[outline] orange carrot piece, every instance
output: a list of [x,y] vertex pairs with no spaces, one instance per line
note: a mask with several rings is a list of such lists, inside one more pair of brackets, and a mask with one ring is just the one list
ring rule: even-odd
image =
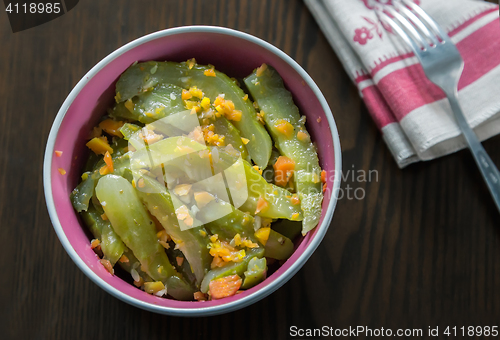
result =
[[111,275],[114,275],[114,270],[112,265],[110,261],[109,260],[101,259],[100,262],[108,271]]
[[55,153],[55,154],[57,157],[61,157],[63,153],[64,152],[56,150]]
[[108,168],[110,173],[112,173],[114,170],[113,161],[111,156],[109,152],[110,151],[106,151],[105,155],[104,156],[104,160]]
[[123,138],[123,134],[120,132],[120,128],[124,125],[124,121],[116,121],[111,119],[107,119],[99,123],[99,127],[106,132],[111,135],[118,137]]
[[327,171],[323,170],[321,172],[321,179],[322,183],[326,183],[326,172]]
[[215,280],[211,281],[209,285],[209,293],[213,299],[219,299],[235,295],[241,286],[243,280],[237,275],[228,276]]
[[294,129],[293,125],[288,122],[288,121],[281,119],[282,120],[278,120],[275,124],[275,127],[277,130],[288,138],[289,138],[293,135]]
[[206,294],[205,294],[200,291],[193,293],[194,297],[194,299],[198,301],[206,301],[208,299]]
[[291,159],[285,156],[280,156],[277,160],[273,166],[275,171],[275,183],[280,186],[285,186],[288,182],[292,174],[295,167],[295,162]]

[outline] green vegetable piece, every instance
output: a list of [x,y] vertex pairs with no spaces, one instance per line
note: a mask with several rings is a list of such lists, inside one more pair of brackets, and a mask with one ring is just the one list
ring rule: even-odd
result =
[[[186,89],[192,86],[198,86],[213,103],[219,94],[225,94],[225,100],[231,100],[234,104],[236,109],[242,112],[240,120],[231,122],[239,131],[242,136],[250,141],[246,146],[250,156],[258,166],[264,168],[268,163],[270,157],[272,145],[271,139],[265,128],[258,122],[255,110],[250,101],[244,99],[245,93],[236,83],[223,73],[215,71],[216,77],[206,76],[204,72],[212,68],[208,66],[196,65],[192,67],[186,63],[162,62],[148,62],[136,64],[130,67],[124,72],[118,81],[116,87],[117,94],[121,101],[125,101],[144,92],[149,91],[158,84],[172,84]],[[155,67],[155,73],[150,72]]]
[[94,180],[87,171],[87,179],[83,181],[71,192],[70,197],[74,209],[78,212],[86,211],[89,206],[89,202],[93,194],[94,188]]
[[129,141],[131,137],[137,132],[141,130],[141,127],[135,124],[129,123],[125,123],[120,129],[120,131],[123,135],[125,140]]
[[[81,212],[81,216],[84,222],[87,226],[91,232],[94,238],[101,240],[103,227],[106,222],[101,218],[101,214],[94,205],[90,205],[88,210]],[[123,262],[119,261],[118,264],[126,271],[130,274],[132,269],[135,269],[139,275],[143,278],[144,281],[152,281],[152,280],[147,273],[143,272],[140,267],[140,263],[137,259],[133,254],[131,250],[126,247],[120,239],[121,246],[123,244],[123,254],[128,258],[129,262]],[[104,256],[110,258],[110,255],[106,256],[107,249],[105,245],[103,248],[102,241],[101,242],[101,249],[103,252]],[[115,237],[119,240],[119,236],[114,232]]]
[[244,279],[241,288],[248,289],[253,287],[264,280],[266,278],[267,268],[267,262],[265,257],[261,258],[253,257],[248,264],[247,269],[244,273]]
[[[292,220],[302,220],[302,212],[299,206],[292,203],[292,194],[284,188],[268,183],[250,163],[242,160],[245,173],[248,193],[248,197],[244,204],[237,208],[251,214],[275,219],[282,218]],[[214,167],[216,173],[224,170],[239,160],[223,149],[218,148],[217,152],[219,156],[219,162],[213,161]],[[268,206],[260,211],[256,214],[258,202],[261,197],[267,201]],[[213,160],[214,148],[212,147],[212,158]]]
[[209,271],[203,280],[201,286],[200,291],[204,293],[208,292],[210,282],[217,279],[231,275],[236,275],[242,276],[247,269],[249,261],[255,257],[260,258],[264,256],[264,248],[252,248],[246,252],[246,256],[243,258],[241,262],[232,262],[222,267],[213,269]]
[[197,217],[203,223],[205,223],[206,228],[209,229],[212,234],[217,234],[222,239],[229,241],[237,234],[239,233],[241,237],[248,237],[251,241],[256,242],[256,238],[254,236],[254,228],[253,230],[254,217],[237,209],[229,203],[217,198],[213,194],[209,193],[207,194],[214,198],[208,203],[198,212]]
[[174,207],[172,203],[171,196],[164,186],[148,176],[142,176],[145,186],[143,187],[152,190],[146,190],[154,193],[147,193],[142,191],[141,188],[137,191],[138,195],[152,215],[156,217],[166,231],[178,246],[191,266],[196,277],[198,284],[200,284],[203,278],[210,268],[212,258],[207,247],[208,245],[208,235],[204,228],[200,227],[183,230],[179,227]]
[[102,159],[102,156],[100,156],[91,151],[89,153],[89,157],[88,157],[83,169],[83,172],[86,172],[93,171],[98,161]]
[[271,258],[279,260],[285,260],[290,257],[294,250],[294,246],[292,241],[288,238],[271,229],[270,232],[269,237],[265,246],[265,256]]
[[94,236],[101,241],[101,248],[105,259],[109,260],[113,266],[114,266],[127,249],[122,241],[113,229],[109,221],[103,220],[101,216],[94,206],[90,206],[87,211],[82,211],[82,217]]
[[126,249],[123,255],[129,260],[125,262],[119,261],[117,262],[120,266],[122,268],[127,272],[132,275],[132,269],[136,271],[142,279],[146,282],[152,282],[153,280],[146,272],[142,271],[140,261],[138,260],[130,249],[126,248]]
[[240,153],[242,158],[248,161],[250,161],[247,149],[242,141],[241,136],[239,132],[233,124],[224,117],[221,116],[213,122],[214,126],[214,132],[225,137],[224,143],[226,146],[230,144]]
[[157,120],[168,116],[174,113],[180,112],[185,110],[184,104],[181,97],[182,93],[182,88],[169,84],[160,84],[150,91],[145,92],[138,96],[130,97],[131,102],[121,102],[116,105],[110,114],[111,117],[118,118],[123,118],[138,121],[145,124],[151,123]]
[[[323,197],[320,176],[321,169],[319,165],[316,149],[311,141],[304,124],[305,120],[300,117],[299,111],[293,102],[292,94],[284,86],[282,78],[272,67],[268,66],[265,70],[260,72],[258,77],[256,70],[251,74],[244,81],[251,94],[265,114],[263,116],[266,125],[277,147],[282,154],[295,162],[294,179],[304,215],[302,233],[304,235],[318,224],[321,213],[321,205]],[[278,128],[288,123],[293,126],[293,130],[289,136]],[[299,131],[302,138],[298,137]]]
[[189,284],[182,279],[170,263],[162,247],[157,241],[155,225],[144,208],[137,195],[136,191],[128,181],[122,177],[114,175],[106,175],[100,179],[96,187],[96,194],[111,224],[124,243],[129,247],[153,280],[165,283],[169,294],[179,300],[191,300],[193,292]]

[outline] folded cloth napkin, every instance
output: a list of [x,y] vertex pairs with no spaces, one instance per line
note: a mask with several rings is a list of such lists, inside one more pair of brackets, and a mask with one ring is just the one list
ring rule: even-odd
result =
[[[358,89],[371,115],[381,132],[398,165],[402,168],[409,164],[422,160],[428,160],[457,151],[466,145],[444,93],[427,79],[416,57],[400,38],[393,33],[386,31],[373,10],[375,6],[383,4],[388,5],[397,0],[304,0]],[[500,133],[500,27],[498,5],[476,0],[413,0],[419,5],[444,28],[461,53],[465,63],[465,68],[459,83],[459,100],[468,121],[481,141]]]

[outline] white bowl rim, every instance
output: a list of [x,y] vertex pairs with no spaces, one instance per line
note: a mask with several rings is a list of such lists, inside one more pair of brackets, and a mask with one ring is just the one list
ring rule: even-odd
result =
[[[278,48],[267,42],[250,34],[224,27],[195,25],[171,28],[155,32],[138,38],[117,49],[103,59],[84,75],[72,90],[60,108],[50,131],[44,157],[43,176],[44,190],[48,212],[52,223],[58,237],[64,248],[71,258],[84,274],[105,291],[117,298],[136,307],[153,312],[175,316],[210,316],[230,312],[250,305],[266,297],[275,291],[293,277],[309,258],[320,244],[330,225],[337,202],[341,179],[340,173],[342,168],[341,149],[338,131],[330,108],[322,93],[314,81],[296,61]],[[52,194],[51,179],[51,167],[56,138],[63,118],[74,100],[86,84],[105,66],[113,60],[127,51],[147,42],[166,36],[188,32],[213,33],[224,34],[247,40],[268,50],[279,57],[294,68],[311,89],[320,102],[321,106],[325,113],[332,135],[334,150],[335,172],[332,191],[332,196],[321,224],[318,228],[317,234],[301,256],[281,275],[272,282],[254,293],[238,300],[215,306],[186,309],[154,305],[132,297],[118,290],[103,280],[87,266],[72,247],[64,231],[57,215]]]

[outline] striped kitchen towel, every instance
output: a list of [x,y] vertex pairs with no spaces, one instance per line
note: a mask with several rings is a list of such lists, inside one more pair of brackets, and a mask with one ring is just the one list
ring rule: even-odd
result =
[[[373,119],[380,130],[398,165],[402,168],[414,162],[433,159],[462,149],[466,145],[443,92],[427,79],[417,59],[407,46],[394,34],[386,31],[373,10],[376,5],[385,4],[390,5],[393,0],[304,0],[358,89]],[[465,68],[459,83],[459,99],[466,118],[481,141],[500,133],[500,26],[498,5],[476,0],[414,0],[443,27],[456,45],[465,62]]]

